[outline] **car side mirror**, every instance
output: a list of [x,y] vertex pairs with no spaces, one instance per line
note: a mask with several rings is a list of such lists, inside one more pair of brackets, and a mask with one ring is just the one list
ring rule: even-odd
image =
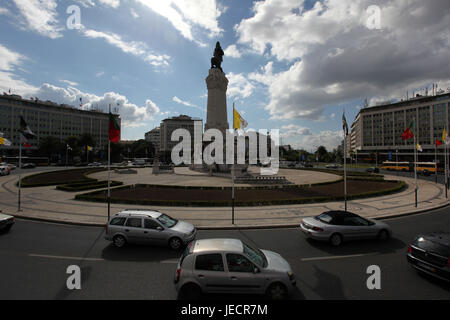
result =
[[156,230],[161,231],[165,230],[161,227],[159,225],[156,229]]
[[260,273],[260,272],[259,268],[255,267],[253,271],[254,274]]

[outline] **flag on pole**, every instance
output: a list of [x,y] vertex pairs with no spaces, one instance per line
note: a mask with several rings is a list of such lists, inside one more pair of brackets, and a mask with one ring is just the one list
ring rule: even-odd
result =
[[66,146],[67,150],[72,150],[72,149],[67,143]]
[[117,143],[120,139],[120,128],[117,123],[116,119],[110,111],[109,114],[109,141],[115,143]]
[[419,144],[417,144],[417,150],[421,152],[423,152],[422,146]]
[[5,138],[3,137],[3,133],[0,133],[0,145],[9,146],[11,146],[11,142]]
[[435,142],[436,146],[437,148],[438,146],[444,144],[439,140],[437,138]]
[[24,116],[20,116],[20,130],[19,128],[20,136],[20,143],[23,143],[24,147],[30,148],[32,146],[28,143],[28,139],[31,139],[36,137],[36,136],[31,130],[25,121],[23,117]]
[[402,134],[402,140],[406,140],[410,139],[414,137],[414,121],[413,119],[409,126]]
[[233,106],[233,129],[237,129],[236,130],[240,129],[244,129],[248,124],[237,111]]
[[343,129],[345,136],[348,136],[348,126],[345,116],[345,112],[343,112],[342,121],[343,125]]
[[446,131],[444,127],[442,137],[442,142],[445,143],[446,143]]
[[92,147],[91,146],[87,146],[87,151],[92,151]]

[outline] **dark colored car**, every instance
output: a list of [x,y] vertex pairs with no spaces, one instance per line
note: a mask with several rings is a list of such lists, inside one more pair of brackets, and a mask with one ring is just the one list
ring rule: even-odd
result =
[[411,266],[420,271],[440,279],[450,282],[450,233],[432,233],[424,235],[420,235],[408,246],[407,259]]
[[380,172],[379,168],[375,167],[371,167],[367,169],[366,172],[371,173],[378,173]]
[[22,168],[25,169],[31,169],[36,167],[37,166],[33,163],[24,163],[26,164],[22,164]]
[[8,232],[11,228],[15,222],[15,217],[0,213],[0,232]]

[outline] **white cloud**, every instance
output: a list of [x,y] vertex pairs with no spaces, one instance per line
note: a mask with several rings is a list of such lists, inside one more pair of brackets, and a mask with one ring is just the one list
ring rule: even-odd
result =
[[99,0],[100,3],[106,6],[109,6],[115,9],[119,7],[120,3],[120,0]]
[[0,15],[9,15],[10,13],[10,11],[6,8],[0,7]]
[[7,48],[0,44],[0,88],[1,92],[8,92],[11,88],[11,93],[21,94],[25,92],[34,92],[37,88],[27,83],[16,74],[18,70],[27,58],[24,56]]
[[173,101],[177,103],[182,104],[186,106],[195,107],[195,105],[189,102],[181,100],[181,99],[176,96],[174,96],[172,100]]
[[298,125],[291,124],[289,125],[285,125],[281,127],[281,136],[287,138],[299,138],[299,136],[307,136],[312,135],[312,133],[310,129],[305,127],[298,126]]
[[135,18],[139,18],[140,17],[137,13],[132,7],[130,10],[131,15]]
[[100,96],[94,94],[83,92],[71,86],[64,88],[45,83],[37,90],[32,94],[35,96],[44,101],[49,100],[55,102],[74,106],[78,106],[82,97],[83,104],[82,109],[89,110],[94,108],[108,112],[110,104],[112,108],[118,108],[122,121],[122,125],[125,127],[135,126],[147,120],[151,120],[160,110],[158,106],[151,100],[147,98],[145,106],[139,106],[130,102],[127,97],[114,92],[108,92]]
[[76,82],[71,81],[67,80],[60,80],[60,82],[62,82],[74,87],[74,86],[78,86],[78,83]]
[[239,58],[241,57],[241,54],[237,48],[236,45],[230,45],[224,50],[224,54],[226,57]]
[[336,148],[341,144],[343,139],[343,135],[342,130],[337,131],[322,131],[317,134],[305,135],[298,143],[294,141],[293,145],[297,148],[302,148],[306,150],[316,150],[320,146],[324,146],[329,152]]
[[229,86],[227,91],[227,95],[230,97],[234,97],[241,96],[242,98],[246,98],[250,96],[252,94],[254,87],[250,82],[242,73],[238,74],[235,74],[231,72],[227,74],[227,77],[229,81]]
[[87,8],[90,7],[94,7],[95,5],[95,3],[91,0],[76,0],[76,2],[80,3],[83,7]]
[[259,54],[283,63],[288,63],[288,69],[274,74],[267,64],[262,70],[249,74],[248,79],[262,83],[268,87],[269,101],[266,107],[273,119],[283,119],[300,118],[316,120],[320,118],[325,107],[367,97],[377,97],[400,98],[408,89],[419,88],[434,81],[443,83],[450,81],[450,31],[450,8],[447,0],[434,0],[425,2],[418,0],[401,1],[391,0],[380,0],[376,2],[381,9],[381,30],[371,30],[366,27],[368,15],[365,10],[374,2],[370,0],[331,0],[317,1],[311,9],[304,9],[304,0],[267,0],[254,2],[253,15],[247,19],[242,20],[235,28],[238,38],[238,43],[251,49]]
[[166,0],[162,1],[144,0],[136,0],[146,6],[156,13],[168,19],[175,29],[176,29],[180,32],[182,36],[190,40],[195,41],[192,31],[193,27],[199,27],[208,31],[210,37],[218,36],[223,30],[218,25],[218,19],[222,13],[215,0],[205,0],[201,1],[195,0]]
[[47,37],[54,39],[62,37],[61,30],[62,32],[62,27],[58,25],[57,14],[56,8],[57,4],[56,0],[13,0],[25,21],[20,21],[24,27]]
[[101,77],[106,73],[102,71],[97,73],[96,74],[95,76],[98,78]]
[[95,39],[99,38],[104,40],[123,51],[124,53],[128,53],[141,58],[147,62],[155,67],[165,66],[169,66],[170,56],[166,55],[158,55],[148,50],[147,46],[144,42],[134,41],[124,41],[121,36],[114,33],[110,33],[88,29],[82,29],[82,34],[87,37]]

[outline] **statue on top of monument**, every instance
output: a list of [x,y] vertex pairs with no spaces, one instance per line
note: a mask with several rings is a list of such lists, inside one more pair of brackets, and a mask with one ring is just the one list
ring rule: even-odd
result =
[[222,67],[221,69],[221,64],[223,60],[222,56],[223,58],[224,53],[221,47],[219,42],[217,42],[216,45],[214,52],[214,56],[211,59],[211,69],[214,68],[218,68],[223,72]]

